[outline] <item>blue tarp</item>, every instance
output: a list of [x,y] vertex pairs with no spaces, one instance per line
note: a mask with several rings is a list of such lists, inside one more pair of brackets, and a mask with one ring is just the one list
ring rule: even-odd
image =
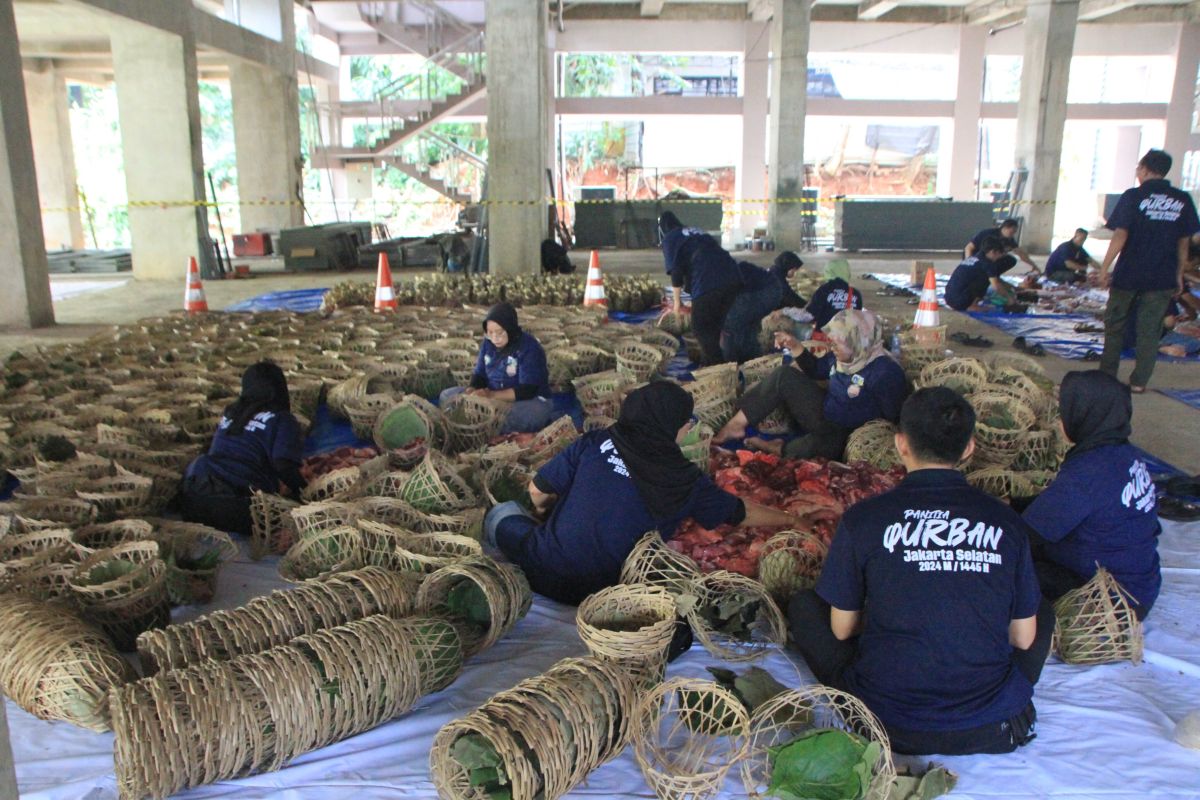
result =
[[1181,389],[1158,389],[1160,393],[1177,400],[1196,409],[1200,409],[1200,389],[1193,389],[1189,390]]
[[328,291],[328,287],[320,288],[272,292],[256,296],[229,306],[225,310],[229,312],[258,312],[278,310],[286,310],[296,312],[311,312],[319,309],[323,295]]
[[330,451],[344,446],[357,447],[373,446],[373,442],[361,439],[355,434],[349,421],[334,417],[325,403],[321,403],[312,420],[312,426],[305,441],[304,452],[306,457]]

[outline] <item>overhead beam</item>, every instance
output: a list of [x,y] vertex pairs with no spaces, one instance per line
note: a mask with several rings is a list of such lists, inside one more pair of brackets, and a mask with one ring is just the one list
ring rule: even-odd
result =
[[658,17],[662,12],[666,0],[642,0],[641,3],[640,13],[642,17]]
[[858,4],[858,19],[863,20],[876,20],[892,11],[899,6],[898,0],[864,0]]
[[967,24],[987,24],[996,22],[1010,16],[1024,12],[1027,4],[1024,0],[989,0],[973,4],[966,8],[962,20]]
[[761,22],[769,20],[774,12],[773,0],[750,0],[747,4],[747,12],[749,17],[754,21]]
[[1080,3],[1079,12],[1079,21],[1091,21],[1105,17],[1130,8],[1140,4],[1137,0],[1084,0]]

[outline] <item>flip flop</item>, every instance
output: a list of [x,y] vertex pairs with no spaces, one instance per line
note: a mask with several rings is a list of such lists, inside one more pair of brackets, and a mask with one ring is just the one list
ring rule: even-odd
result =
[[972,335],[965,332],[957,332],[948,337],[953,341],[972,347],[988,348],[993,346],[993,342],[985,337],[980,335]]
[[1035,343],[1035,344],[1027,348],[1025,352],[1029,355],[1036,357],[1044,357],[1046,353],[1044,347],[1039,343]]
[[1097,362],[1101,360],[1101,354],[1094,350],[1088,350],[1086,354],[1083,356],[1082,360],[1088,362]]
[[1130,384],[1129,387],[1131,394],[1144,394],[1146,391],[1146,387]]
[[1101,326],[1098,326],[1092,323],[1080,323],[1074,326],[1074,332],[1081,333],[1103,333],[1105,329]]
[[1157,513],[1159,517],[1174,521],[1181,521],[1185,522],[1200,519],[1200,505],[1168,496],[1157,499]]

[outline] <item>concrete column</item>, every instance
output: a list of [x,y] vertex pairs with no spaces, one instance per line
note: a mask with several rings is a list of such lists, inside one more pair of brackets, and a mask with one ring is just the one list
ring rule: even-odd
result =
[[489,207],[489,267],[493,274],[535,273],[540,271],[540,243],[547,233],[547,207],[543,201],[548,192],[545,170],[549,163],[547,113],[551,87],[547,85],[545,64],[546,58],[547,4],[522,0],[490,0],[486,5],[489,162],[488,179],[488,199],[499,203]]
[[[743,51],[742,120],[742,154],[736,176],[736,199],[763,199],[766,194],[766,130],[768,114],[769,68],[769,40],[765,24],[747,23],[745,27],[745,47]],[[751,235],[757,222],[767,217],[767,207],[757,204],[742,204],[736,207],[738,223],[736,230],[743,237]]]
[[801,197],[804,180],[804,135],[807,93],[807,68],[811,15],[811,0],[777,0],[771,24],[770,39],[771,58],[770,99],[770,131],[768,147],[768,181],[771,203],[768,216],[770,232],[779,249],[800,250],[802,241],[802,223],[805,206],[797,202],[777,202]]
[[[949,188],[951,197],[957,201],[972,201],[977,199],[976,170],[978,163],[979,131],[981,112],[987,27],[979,25],[961,25],[959,32],[957,84],[953,124],[953,138],[949,164],[945,165],[949,172]],[[939,174],[944,166],[939,163]]]
[[[182,280],[188,257],[202,255],[206,263],[211,255],[200,243],[207,238],[207,208],[202,204],[206,199],[199,112],[196,55],[192,40],[134,23],[114,23],[111,38],[127,188],[134,278]],[[138,201],[163,202],[168,205],[138,206]]]
[[1023,248],[1038,252],[1048,252],[1051,244],[1056,206],[1053,202],[1057,196],[1063,136],[1067,112],[1068,80],[1079,7],[1079,0],[1050,0],[1028,5],[1023,31],[1024,41],[1021,87],[1018,109],[1015,164],[1029,170],[1023,199],[1035,202],[1019,207],[1024,220],[1021,237]]
[[51,67],[37,71],[26,71],[24,75],[40,199],[44,208],[51,209],[42,213],[42,222],[45,242],[48,249],[83,248],[84,244],[65,80]]
[[298,87],[295,75],[276,72],[268,68],[235,60],[230,66],[230,79],[242,229],[247,231],[293,227],[303,224],[303,209],[299,203],[302,187]]
[[0,2],[0,287],[0,326],[35,327],[52,325],[54,320],[41,218],[38,188],[18,41],[12,3]]
[[1176,48],[1176,68],[1172,92],[1167,114],[1164,149],[1173,157],[1173,165],[1168,177],[1176,185],[1180,181],[1183,161],[1192,131],[1192,120],[1196,102],[1195,93],[1197,81],[1197,73],[1200,68],[1200,23],[1180,24]]

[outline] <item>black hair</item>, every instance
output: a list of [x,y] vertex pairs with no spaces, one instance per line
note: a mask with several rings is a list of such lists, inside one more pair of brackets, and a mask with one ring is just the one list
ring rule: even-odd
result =
[[245,370],[242,379],[242,388],[238,399],[225,410],[224,415],[231,420],[228,433],[235,436],[240,434],[246,425],[255,415],[264,411],[281,412],[290,410],[290,397],[286,378],[281,368],[273,362],[263,361],[252,365]]
[[785,274],[790,271],[802,267],[804,263],[802,259],[794,252],[789,250],[784,250],[774,260],[772,267],[772,271],[780,272]]
[[998,251],[1004,254],[1006,250],[1003,240],[1001,238],[993,236],[987,236],[981,243],[979,251],[979,255],[985,255],[990,252],[994,251]]
[[670,211],[664,211],[660,216],[658,222],[658,226],[660,237],[664,237],[670,232],[684,227],[676,214]]
[[1077,228],[1074,233],[1083,233],[1086,235],[1090,234],[1088,230],[1083,228],[1082,228]]
[[1009,218],[1002,221],[999,227],[1002,229],[1006,227],[1010,227],[1019,228],[1019,221],[1013,218]]
[[962,396],[947,387],[929,387],[918,390],[903,403],[900,416],[900,430],[905,436],[914,456],[923,461],[938,464],[955,465],[961,460],[974,432],[976,416],[973,408]]
[[1148,171],[1159,176],[1165,176],[1171,169],[1173,162],[1172,156],[1162,150],[1156,149],[1149,149],[1139,162],[1139,166],[1143,167]]

